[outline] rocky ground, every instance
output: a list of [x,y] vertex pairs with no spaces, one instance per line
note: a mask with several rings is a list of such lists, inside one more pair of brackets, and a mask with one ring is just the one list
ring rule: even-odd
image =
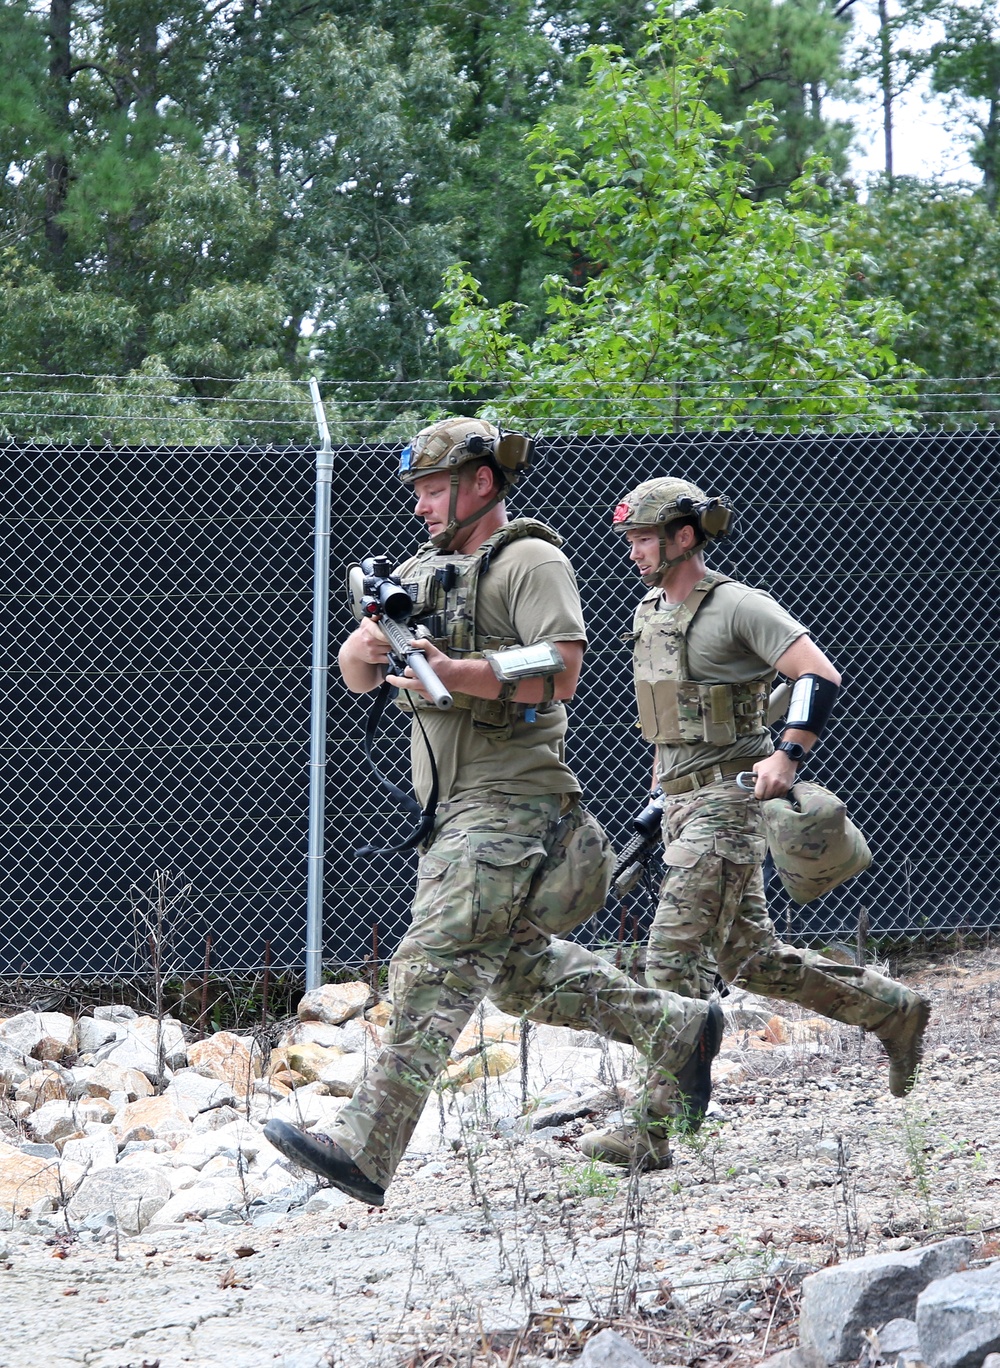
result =
[[[339,1022],[294,1023],[268,1058],[266,1042],[224,1034],[196,1044],[171,1027],[102,1008],[67,1031],[60,1013],[20,1013],[0,1023],[0,1068],[7,1094],[0,1108],[0,1284],[4,1313],[2,1368],[180,1368],[480,1365],[570,1363],[596,1329],[612,1324],[653,1362],[702,1368],[749,1365],[795,1341],[798,1288],[804,1273],[856,1255],[911,1248],[955,1231],[973,1235],[978,1259],[1000,1254],[1000,1057],[996,1048],[1000,953],[983,950],[903,965],[903,978],[930,994],[934,1008],[924,1075],[905,1103],[888,1096],[885,1058],[875,1040],[736,993],[726,1003],[730,1030],[716,1068],[716,1116],[677,1149],[672,1169],[633,1178],[582,1160],[573,1141],[586,1128],[611,1121],[627,1089],[629,1052],[571,1032],[535,1027],[520,1041],[516,1022],[489,1013],[467,1031],[448,1086],[429,1106],[383,1209],[367,1209],[289,1168],[260,1135],[269,1115],[303,1116],[321,1128],[377,1045],[381,1008]],[[484,1060],[502,1075],[477,1078]],[[365,1007],[360,985],[348,1012]]]

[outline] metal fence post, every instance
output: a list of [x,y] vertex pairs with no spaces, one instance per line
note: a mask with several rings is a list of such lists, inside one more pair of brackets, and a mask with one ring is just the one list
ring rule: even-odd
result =
[[329,661],[329,581],[333,455],[329,431],[317,380],[312,377],[309,386],[320,440],[316,461],[311,690],[311,720],[307,900],[305,971],[306,991],[317,987],[321,984],[325,839],[325,794],[327,731],[327,704]]

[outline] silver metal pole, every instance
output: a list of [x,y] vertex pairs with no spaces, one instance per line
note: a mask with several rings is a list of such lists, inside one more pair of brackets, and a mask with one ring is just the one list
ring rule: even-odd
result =
[[316,455],[312,655],[311,678],[311,724],[305,974],[307,991],[320,986],[322,978],[322,951],[325,844],[325,792],[327,737],[327,703],[329,668],[329,590],[333,454],[328,426],[317,380],[310,377],[309,385],[320,442]]

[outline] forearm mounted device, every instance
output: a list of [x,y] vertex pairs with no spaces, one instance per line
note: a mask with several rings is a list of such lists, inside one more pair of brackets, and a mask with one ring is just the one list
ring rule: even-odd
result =
[[802,730],[812,733],[818,738],[822,735],[832,713],[840,688],[827,678],[811,673],[800,675],[792,687],[790,703],[784,719],[783,728]]
[[518,646],[494,651],[486,650],[484,656],[501,685],[499,698],[505,701],[513,697],[520,683],[524,680],[541,677],[544,681],[542,702],[550,702],[554,696],[555,674],[566,670],[565,661],[560,651],[547,641],[527,646]]

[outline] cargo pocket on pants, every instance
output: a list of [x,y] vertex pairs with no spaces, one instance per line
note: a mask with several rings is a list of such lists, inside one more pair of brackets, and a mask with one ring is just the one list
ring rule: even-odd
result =
[[546,856],[545,847],[535,838],[472,832],[468,834],[470,854],[475,870],[472,916],[474,941],[485,943],[500,938],[507,934],[528,893],[535,873]]

